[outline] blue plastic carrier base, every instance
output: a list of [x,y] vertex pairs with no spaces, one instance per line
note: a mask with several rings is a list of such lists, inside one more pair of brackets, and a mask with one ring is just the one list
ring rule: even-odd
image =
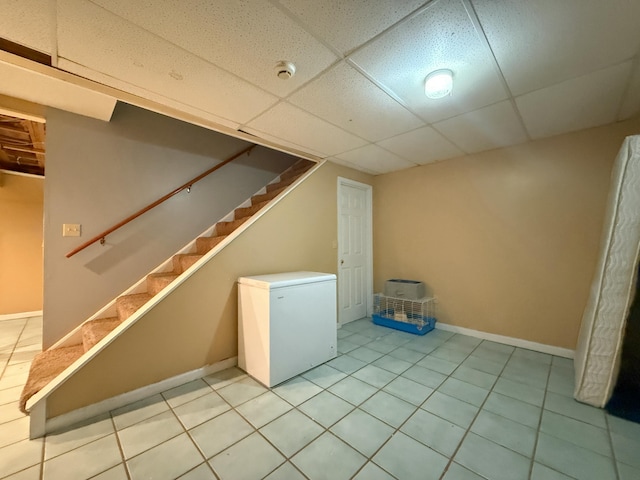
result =
[[424,335],[435,328],[436,319],[433,317],[423,317],[419,315],[414,315],[408,314],[408,318],[418,319],[425,323],[421,325],[392,319],[394,314],[393,310],[387,310],[389,311],[380,312],[386,316],[379,314],[373,314],[372,319],[374,324],[399,330],[418,335]]

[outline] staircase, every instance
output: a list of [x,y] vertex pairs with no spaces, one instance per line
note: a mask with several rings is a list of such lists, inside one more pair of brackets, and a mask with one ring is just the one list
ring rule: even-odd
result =
[[[250,205],[237,208],[233,213],[233,220],[216,222],[211,236],[198,237],[191,245],[190,252],[175,254],[171,259],[172,271],[158,271],[148,274],[143,284],[145,291],[122,295],[115,300],[115,308],[109,309],[112,315],[85,321],[79,328],[79,334],[65,337],[66,341],[61,341],[36,356],[31,366],[28,379],[21,395],[19,407],[22,412],[27,413],[26,405],[29,399],[40,391],[76,361],[99,344],[105,337],[129,318],[139,309],[145,305],[156,295],[169,285],[206,254],[217,246],[233,232],[277,197],[315,164],[305,160],[300,160],[281,175],[277,181],[266,186],[265,192],[254,195],[250,200]],[[76,343],[69,345],[68,338],[76,339]]]

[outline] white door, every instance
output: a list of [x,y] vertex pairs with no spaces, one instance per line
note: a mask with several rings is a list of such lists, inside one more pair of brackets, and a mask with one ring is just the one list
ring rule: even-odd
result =
[[367,316],[372,295],[371,248],[371,186],[344,179],[338,178],[338,277],[339,307],[338,318],[340,323],[346,323]]

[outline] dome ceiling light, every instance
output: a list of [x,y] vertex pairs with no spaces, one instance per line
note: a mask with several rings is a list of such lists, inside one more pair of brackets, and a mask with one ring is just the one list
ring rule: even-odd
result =
[[453,72],[448,69],[439,69],[428,74],[425,80],[425,95],[431,99],[439,99],[451,95],[453,87]]

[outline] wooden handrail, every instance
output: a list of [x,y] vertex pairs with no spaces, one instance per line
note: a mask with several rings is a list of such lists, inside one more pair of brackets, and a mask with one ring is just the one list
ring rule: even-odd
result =
[[227,164],[241,156],[250,152],[256,145],[251,146],[234,155],[206,171],[167,194],[103,232],[81,245],[67,254],[66,257],[69,258],[99,240],[101,244],[105,244],[105,237],[148,211],[159,205],[170,198],[184,190],[190,188],[195,183]]

